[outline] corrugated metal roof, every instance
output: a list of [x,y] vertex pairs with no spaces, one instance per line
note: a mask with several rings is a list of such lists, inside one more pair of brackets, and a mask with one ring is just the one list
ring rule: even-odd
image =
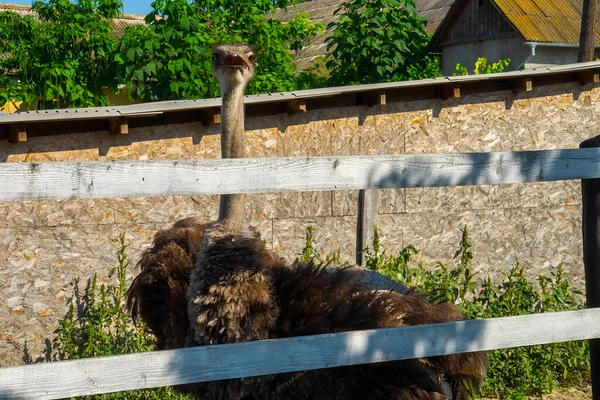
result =
[[[500,81],[529,77],[533,78],[556,74],[570,74],[589,70],[596,71],[600,68],[600,61],[547,67],[502,73],[444,77],[419,80],[360,85],[303,90],[293,92],[261,94],[245,96],[245,102],[247,106],[259,104],[273,104],[302,99],[308,100],[347,94],[353,94],[373,92],[382,90],[409,89],[424,87],[491,81],[495,80]],[[104,119],[126,116],[130,117],[153,116],[172,112],[208,109],[222,106],[220,97],[209,99],[165,101],[119,106],[75,109],[45,110],[11,113],[0,113],[0,125],[19,123]],[[281,113],[281,108],[273,107],[274,112]]]
[[[582,0],[492,0],[507,18],[523,36],[526,41],[575,44],[579,42],[583,4]],[[597,16],[597,25],[595,42],[600,44],[600,16]]]

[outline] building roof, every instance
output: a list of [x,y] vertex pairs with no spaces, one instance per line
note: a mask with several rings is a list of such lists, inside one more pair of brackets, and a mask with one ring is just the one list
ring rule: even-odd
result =
[[[145,15],[129,14],[123,14],[120,18],[116,18],[111,21],[112,25],[113,25],[115,34],[120,37],[124,34],[125,30],[128,26],[137,25],[141,25],[145,24]],[[0,12],[11,11],[21,15],[22,16],[28,15],[32,15],[35,13],[31,10],[31,6],[16,4],[0,3]]]
[[[310,111],[344,106],[367,105],[374,99],[374,104],[384,104],[402,101],[413,101],[444,97],[444,88],[458,89],[458,95],[453,91],[452,97],[459,97],[472,94],[521,88],[524,80],[531,80],[531,88],[563,82],[572,82],[600,71],[600,60],[582,63],[536,68],[527,70],[488,74],[443,77],[418,80],[323,88],[280,93],[271,93],[245,96],[246,116],[251,117]],[[45,124],[84,121],[91,122],[129,116],[131,123],[140,126],[211,120],[211,113],[218,114],[222,103],[222,98],[162,101],[119,106],[27,111],[12,113],[0,113],[0,133],[4,126],[18,124],[39,124],[39,133],[43,135],[53,134],[54,129]],[[86,131],[105,130],[106,124],[101,124]],[[80,131],[82,126],[74,125],[68,128],[75,131]]]
[[[493,0],[497,6],[524,38],[528,41],[575,44],[579,43],[583,5],[583,0]],[[596,15],[597,26],[595,36],[595,43],[600,42],[600,16]]]
[[[532,42],[559,43],[564,44],[579,44],[583,4],[583,0],[484,0],[489,2],[514,30],[516,34],[522,36],[525,41]],[[463,12],[472,0],[456,0],[435,33],[430,44],[430,48],[435,49],[446,39],[446,34],[454,28],[456,24],[463,23]],[[484,14],[474,13],[471,17],[475,19],[470,23],[475,26],[487,25]],[[597,15],[595,43],[600,43],[600,15]],[[482,38],[474,36],[460,38],[465,40],[469,39],[478,40]]]
[[[295,17],[301,12],[303,12],[311,14],[310,21],[317,23],[321,23],[326,26],[332,22],[337,22],[339,18],[333,14],[346,0],[311,0],[291,6],[284,9],[279,9],[273,14],[276,18],[286,21]],[[433,34],[441,23],[455,0],[414,0],[419,15],[427,19],[428,23],[425,27],[426,33]],[[325,55],[327,53],[325,40],[332,35],[332,30],[326,30],[324,34],[317,37],[305,47],[295,53],[296,58],[299,69],[304,69],[313,65],[313,61],[316,57]]]

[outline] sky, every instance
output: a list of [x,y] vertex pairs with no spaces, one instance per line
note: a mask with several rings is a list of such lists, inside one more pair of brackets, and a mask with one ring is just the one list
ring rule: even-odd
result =
[[[150,5],[153,0],[122,0],[124,5],[124,12],[130,14],[146,14],[151,10]],[[1,2],[16,4],[32,5],[32,0],[2,0]]]

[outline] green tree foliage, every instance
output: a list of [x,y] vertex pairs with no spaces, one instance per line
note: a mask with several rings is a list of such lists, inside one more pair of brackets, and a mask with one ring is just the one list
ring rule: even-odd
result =
[[255,77],[249,84],[248,93],[259,93],[305,89],[325,86],[416,79],[439,75],[439,61],[427,55],[426,46],[429,38],[423,29],[424,19],[417,16],[412,0],[350,0],[337,10],[341,20],[329,42],[330,53],[324,65],[301,71],[296,68],[294,53],[323,31],[323,25],[310,23],[308,14],[301,13],[284,23],[274,17],[274,10],[292,5],[295,0],[155,0],[145,26],[130,26],[120,39],[115,36],[110,20],[120,15],[121,0],[36,0],[32,6],[36,16],[22,17],[15,13],[7,12],[0,15],[0,53],[5,56],[0,62],[0,103],[25,101],[27,107],[52,108],[108,105],[108,100],[102,90],[106,88],[115,91],[120,84],[124,85],[134,98],[146,101],[176,99],[217,97],[220,88],[211,72],[211,49],[217,43],[246,42],[253,45],[259,61]]
[[132,96],[145,100],[214,97],[218,95],[219,86],[211,73],[212,47],[219,43],[244,42],[252,44],[259,60],[256,73],[248,88],[248,93],[258,93],[293,90],[297,87],[299,76],[291,51],[301,48],[306,41],[322,30],[320,25],[312,24],[304,13],[285,23],[268,16],[278,7],[284,7],[292,2],[285,0],[272,1],[268,0],[215,0],[190,2],[186,0],[163,0],[152,3],[153,10],[146,18],[147,26],[130,27],[121,39],[116,60],[120,63],[119,78],[125,82],[132,82]]
[[426,78],[439,75],[439,61],[427,55],[428,36],[424,29],[425,19],[418,16],[413,0],[353,0],[342,4],[335,12],[340,18],[338,24],[330,24],[328,28],[336,27],[333,36],[328,39],[328,51],[330,51],[326,65],[330,72],[331,83],[339,85],[372,83]]
[[4,12],[0,14],[0,54],[4,54],[6,58],[0,60],[0,105],[10,101],[18,102],[23,101],[29,107],[50,108],[95,106],[108,105],[108,99],[102,92],[102,88],[116,88],[112,61],[116,39],[109,21],[120,13],[121,0],[78,0],[74,2],[67,0],[39,0],[33,2],[33,9],[38,15],[22,17],[12,12]]
[[[485,74],[498,73],[503,72],[510,63],[510,58],[503,59],[499,60],[495,63],[489,64],[487,58],[478,58],[474,66],[474,74]],[[456,71],[453,75],[465,75],[463,76],[469,75],[469,71],[466,67],[459,63],[457,63],[455,67]]]

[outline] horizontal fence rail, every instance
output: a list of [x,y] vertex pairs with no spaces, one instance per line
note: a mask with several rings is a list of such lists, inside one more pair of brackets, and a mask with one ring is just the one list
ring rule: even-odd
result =
[[47,200],[195,195],[238,193],[267,193],[271,192],[455,186],[600,178],[600,148],[507,152],[372,156],[324,157],[166,161],[59,162],[37,163],[0,163],[0,201]]
[[128,390],[297,371],[443,355],[594,338],[600,338],[600,308],[583,310],[477,320],[460,321],[428,325],[348,332],[211,346],[203,346],[181,349],[5,368],[0,369],[0,399],[51,399]]

